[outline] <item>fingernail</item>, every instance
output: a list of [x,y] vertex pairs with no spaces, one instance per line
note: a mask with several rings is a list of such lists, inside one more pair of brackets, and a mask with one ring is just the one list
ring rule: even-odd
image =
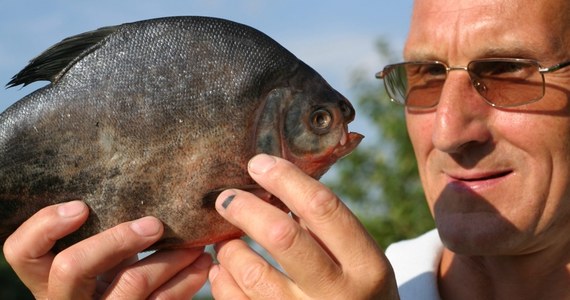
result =
[[226,198],[222,203],[222,207],[225,209],[227,209],[227,208],[234,199],[235,198],[235,194],[233,195],[231,195]]
[[219,265],[213,265],[210,269],[208,277],[210,282],[212,282],[217,276],[219,272]]
[[62,217],[68,218],[75,217],[83,213],[86,208],[85,204],[83,202],[79,201],[71,201],[69,202],[60,204],[57,208],[57,213]]
[[155,218],[151,217],[145,217],[134,221],[130,224],[130,228],[136,233],[141,236],[151,236],[155,235],[160,231],[161,225],[160,221]]
[[251,172],[257,174],[263,174],[270,170],[276,163],[276,159],[272,156],[265,154],[259,154],[250,160],[249,163],[248,167]]

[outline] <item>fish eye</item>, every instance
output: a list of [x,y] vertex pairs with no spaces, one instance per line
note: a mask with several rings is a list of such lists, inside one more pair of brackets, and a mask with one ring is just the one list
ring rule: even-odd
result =
[[313,129],[318,133],[324,133],[325,130],[329,129],[332,124],[332,114],[328,111],[324,109],[318,109],[311,114],[310,119],[310,124]]

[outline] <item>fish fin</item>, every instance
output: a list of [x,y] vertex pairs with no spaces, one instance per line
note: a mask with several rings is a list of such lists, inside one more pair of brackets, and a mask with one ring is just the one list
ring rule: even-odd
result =
[[17,74],[13,76],[11,80],[6,86],[8,88],[20,85],[26,86],[36,81],[47,80],[54,83],[76,62],[95,49],[101,46],[103,40],[108,36],[117,30],[118,26],[110,26],[69,37],[52,46],[35,58],[30,61],[28,65]]

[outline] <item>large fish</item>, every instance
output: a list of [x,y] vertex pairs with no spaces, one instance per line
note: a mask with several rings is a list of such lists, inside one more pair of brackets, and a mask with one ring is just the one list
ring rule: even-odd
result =
[[[169,17],[107,27],[68,38],[53,46],[37,57],[10,81],[9,86],[26,85],[37,80],[50,80],[50,84],[21,99],[0,115],[0,240],[4,239],[26,219],[44,206],[79,198],[87,203],[91,211],[88,221],[80,230],[58,242],[57,250],[125,221],[148,215],[157,216],[165,225],[164,237],[151,248],[198,246],[241,235],[240,231],[222,219],[212,207],[216,195],[225,188],[256,189],[255,183],[246,172],[247,160],[261,152],[283,157],[295,163],[306,173],[318,179],[336,161],[353,150],[363,138],[361,134],[348,132],[347,124],[353,120],[355,112],[351,104],[312,69],[266,35],[250,27],[222,19],[203,17]],[[278,199],[267,200],[278,205]]]

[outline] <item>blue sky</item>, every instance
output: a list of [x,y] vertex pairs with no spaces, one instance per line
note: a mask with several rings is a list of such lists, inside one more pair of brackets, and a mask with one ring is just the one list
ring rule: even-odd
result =
[[[340,92],[351,99],[350,80],[351,73],[357,69],[361,69],[370,74],[370,79],[386,62],[379,60],[374,48],[376,38],[383,37],[397,50],[401,49],[407,33],[412,0],[382,1],[378,0],[324,1],[297,0],[287,1],[239,0],[191,0],[187,1],[107,0],[88,1],[40,0],[0,0],[0,111],[48,82],[34,83],[26,87],[4,88],[5,84],[33,58],[52,45],[69,36],[102,27],[151,18],[180,15],[200,15],[220,17],[247,24],[266,33],[316,70]],[[351,130],[359,132],[369,136],[363,143],[371,140],[367,130],[366,121],[358,117],[359,112],[357,107],[357,120],[350,126]]]
[[[395,49],[401,49],[408,30],[408,24],[413,0],[383,1],[375,0],[325,1],[295,0],[291,1],[231,0],[158,1],[130,0],[67,1],[61,0],[37,1],[27,0],[0,0],[0,111],[48,82],[41,82],[23,88],[19,87],[5,89],[5,84],[33,58],[52,45],[66,37],[105,26],[158,17],[180,15],[202,15],[220,17],[246,24],[265,32],[319,72],[331,85],[350,99],[351,94],[349,77],[355,69],[365,69],[372,81],[374,72],[378,71],[386,62],[380,61],[374,49],[374,42],[379,36],[387,39]],[[356,122],[350,129],[366,134],[366,125]]]

